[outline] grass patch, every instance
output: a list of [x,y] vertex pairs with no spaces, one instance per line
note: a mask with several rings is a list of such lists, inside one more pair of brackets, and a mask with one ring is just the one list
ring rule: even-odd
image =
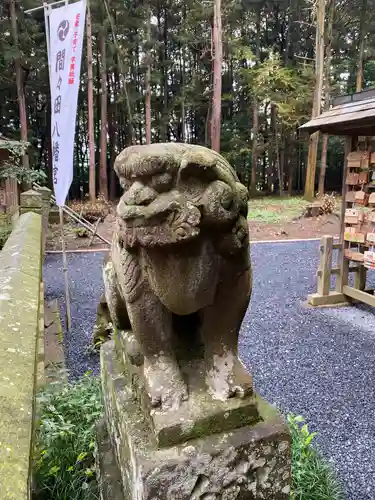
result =
[[258,222],[270,223],[287,222],[302,214],[304,210],[309,203],[301,197],[296,196],[294,197],[269,197],[250,200],[248,204],[248,219]]
[[301,416],[288,415],[287,419],[289,428],[292,436],[292,491],[291,500],[344,500],[344,495],[335,475],[330,465],[312,448],[311,443],[317,433],[310,433],[307,425]]
[[[101,396],[100,379],[87,375],[74,384],[52,383],[41,392],[38,399],[39,404],[40,424],[38,433],[37,452],[35,468],[36,489],[34,500],[96,500],[98,497],[96,488],[94,459],[95,437],[95,425],[103,412]],[[344,498],[334,473],[329,465],[311,446],[315,433],[310,433],[302,417],[289,415],[287,420],[292,436],[292,489],[291,500],[340,500]]]
[[102,415],[103,410],[101,398],[100,379],[87,375],[79,381],[73,384],[52,383],[41,392],[38,398],[40,422],[36,455],[35,470],[36,489],[35,496],[38,500],[94,500],[98,498],[96,491],[94,454],[95,444],[95,425]]

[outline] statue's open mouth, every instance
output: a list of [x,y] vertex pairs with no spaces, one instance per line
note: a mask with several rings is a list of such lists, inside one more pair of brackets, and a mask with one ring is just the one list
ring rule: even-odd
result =
[[201,215],[199,209],[189,202],[182,200],[176,200],[156,199],[149,206],[119,205],[118,212],[120,216],[118,220],[120,233],[125,247],[131,248],[137,246],[162,246],[184,242],[197,237],[200,231],[199,226]]

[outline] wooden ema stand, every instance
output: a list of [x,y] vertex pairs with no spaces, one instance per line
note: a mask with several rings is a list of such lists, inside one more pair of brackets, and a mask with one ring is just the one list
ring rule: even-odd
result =
[[[368,146],[361,151],[353,150],[357,141],[349,136],[347,139],[343,175],[340,239],[336,241],[330,236],[323,237],[320,244],[320,261],[317,273],[317,292],[308,296],[308,303],[313,306],[330,306],[342,303],[348,303],[354,300],[375,306],[375,300],[374,291],[366,288],[367,269],[364,264],[365,252],[375,247],[375,197],[375,184],[372,180],[371,172],[375,170],[375,154],[370,152]],[[331,276],[336,276],[335,290],[331,290]],[[333,252],[337,251],[336,265],[333,267]],[[354,273],[353,286],[349,286],[349,277]],[[372,210],[366,208],[369,203]]]

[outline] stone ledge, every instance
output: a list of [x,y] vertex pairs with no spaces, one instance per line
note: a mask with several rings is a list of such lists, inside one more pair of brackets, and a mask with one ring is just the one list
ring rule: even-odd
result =
[[38,339],[40,332],[40,286],[42,274],[42,220],[40,215],[30,212],[20,217],[0,254],[0,422],[0,500],[26,500],[30,494],[30,460],[33,431],[38,352]]
[[113,453],[110,440],[104,420],[100,420],[97,426],[97,434],[96,461],[97,475],[99,486],[100,496],[100,500],[127,500],[124,496],[121,484],[121,479],[118,466],[117,467],[116,458]]

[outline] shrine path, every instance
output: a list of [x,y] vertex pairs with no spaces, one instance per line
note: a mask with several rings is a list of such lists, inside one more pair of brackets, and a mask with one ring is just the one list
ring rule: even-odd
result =
[[[318,260],[318,241],[307,242],[257,243],[250,246],[254,273],[254,287],[250,306],[243,323],[240,345],[241,358],[253,374],[256,390],[271,403],[275,403],[282,411],[303,415],[309,424],[310,429],[317,432],[316,445],[335,468],[344,486],[347,500],[373,500],[375,496],[375,448],[372,443],[375,433],[375,312],[370,307],[362,306],[331,309],[308,309],[303,304],[308,293],[315,292],[315,276]],[[98,373],[98,357],[92,354],[89,349],[97,302],[102,290],[101,266],[103,253],[82,253],[68,255],[72,300],[72,332],[64,334],[67,365],[74,379],[90,369]],[[61,255],[47,255],[44,272],[47,299],[59,298],[62,304],[64,295]]]

